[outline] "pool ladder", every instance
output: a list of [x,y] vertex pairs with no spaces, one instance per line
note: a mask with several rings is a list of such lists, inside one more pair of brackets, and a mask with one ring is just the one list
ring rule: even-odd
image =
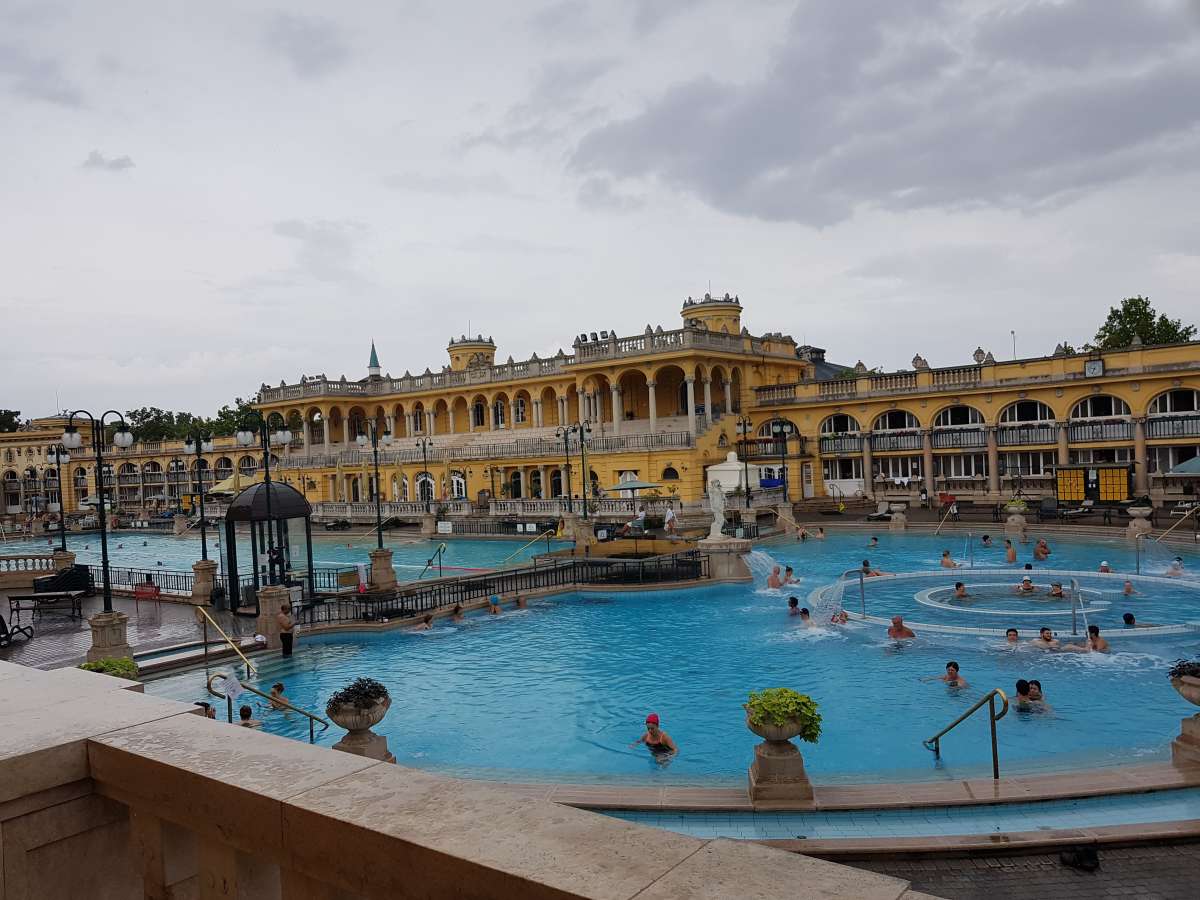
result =
[[[996,722],[1005,716],[1009,708],[1009,701],[1002,689],[997,688],[990,691],[946,727],[935,735],[923,741],[923,745],[934,753],[936,759],[940,759],[940,739],[985,705],[988,707],[990,730],[993,774],[994,780],[999,780],[999,771],[996,726]],[[1003,705],[997,715],[996,699],[998,695]]]
[[315,723],[322,722],[322,733],[329,728],[330,722],[315,714],[295,706],[285,699],[273,698],[269,695],[248,684],[241,682],[233,676],[219,672],[211,675],[207,681],[207,689],[210,694],[220,699],[226,700],[228,721],[233,723],[233,701],[234,697],[230,695],[228,687],[224,693],[216,689],[213,685],[214,680],[219,679],[225,682],[232,681],[240,686],[241,691],[248,691],[268,701],[273,708],[284,708],[298,713],[308,718],[310,744],[315,742]]

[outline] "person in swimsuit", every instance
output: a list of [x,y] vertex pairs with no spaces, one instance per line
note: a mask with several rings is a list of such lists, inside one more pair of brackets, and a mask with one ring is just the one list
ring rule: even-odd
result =
[[780,567],[777,565],[773,567],[771,572],[767,579],[767,587],[773,589],[778,589],[784,584],[780,574]]
[[991,536],[986,534],[982,536],[982,546],[987,547],[991,547],[993,544]]
[[1101,562],[1097,572],[1104,573],[1111,573],[1111,567],[1107,560]]
[[1016,644],[1019,640],[1019,633],[1017,629],[1011,627],[1006,630],[1006,634],[1005,636],[1007,644]]
[[1135,589],[1133,583],[1129,580],[1125,580],[1123,588],[1123,595],[1130,596],[1140,593]]
[[664,761],[677,753],[678,748],[668,734],[660,728],[660,719],[656,713],[650,713],[645,720],[646,730],[640,738],[629,746],[645,745],[656,759]]
[[1034,558],[1037,561],[1045,561],[1051,553],[1050,549],[1044,539],[1038,539],[1033,552]]
[[1047,627],[1042,627],[1039,631],[1039,637],[1030,641],[1031,646],[1039,649],[1050,650],[1058,650],[1060,646],[1059,642],[1054,638],[1051,629]]
[[959,564],[952,559],[950,550],[944,550],[941,559],[940,563],[943,568],[958,568]]
[[868,548],[873,548],[878,547],[879,543],[877,536],[872,536],[868,544]]
[[1021,582],[1013,589],[1018,593],[1032,593],[1037,590],[1030,576],[1024,576]]
[[1064,590],[1061,582],[1053,582],[1048,592],[1048,596],[1057,599],[1066,599],[1067,596]]
[[808,608],[801,608],[799,612],[801,622],[808,627],[815,627],[815,623],[812,619],[811,614]]
[[964,583],[960,581],[955,583],[953,599],[966,599],[970,597]]
[[903,621],[902,616],[896,615],[891,618],[891,624],[887,630],[888,637],[895,640],[915,638],[915,634]]
[[1014,548],[1010,539],[1005,539],[1005,546],[1006,562],[1010,564],[1015,564],[1017,561],[1017,554],[1015,548]]
[[952,660],[946,663],[945,670],[945,674],[938,678],[950,687],[959,688],[964,688],[968,686],[967,682],[960,677],[960,668],[957,662]]
[[789,616],[799,615],[800,613],[799,599],[792,595],[788,600],[788,612]]

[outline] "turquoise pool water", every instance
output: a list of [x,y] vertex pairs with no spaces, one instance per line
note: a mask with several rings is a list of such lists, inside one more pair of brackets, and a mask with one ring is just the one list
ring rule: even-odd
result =
[[707,839],[724,838],[763,840],[810,839],[836,839],[973,835],[1102,827],[1113,825],[1149,824],[1200,818],[1200,790],[1186,789],[1149,793],[1039,802],[972,806],[799,813],[775,813],[632,811],[607,812],[612,817]]
[[[109,559],[112,566],[155,569],[161,561],[163,570],[190,571],[192,564],[200,558],[200,538],[198,532],[177,536],[131,530],[122,530],[109,535]],[[454,539],[445,542],[444,564],[447,574],[470,574],[470,568],[495,568],[516,552],[511,565],[546,551],[546,540],[541,540],[518,553],[524,542],[508,539],[488,540]],[[374,536],[348,537],[345,533],[313,532],[313,557],[315,566],[345,566],[369,563],[368,553],[377,546]],[[393,565],[400,580],[416,579],[440,542],[420,540],[398,540],[385,533],[385,546],[393,551]],[[68,535],[68,549],[75,553],[79,563],[97,564],[101,561],[99,534]],[[0,554],[45,553],[52,549],[45,541],[11,540],[0,546]],[[302,566],[304,557],[302,528],[291,531],[294,564]],[[248,534],[239,536],[238,550],[239,563],[244,575],[250,555],[250,542]],[[210,529],[208,536],[210,558],[216,559],[223,534],[217,535]],[[551,540],[551,549],[570,545]]]
[[[1194,711],[1174,692],[1164,674],[1173,659],[1198,652],[1200,633],[1122,636],[1111,654],[1051,654],[973,634],[919,632],[916,640],[897,644],[875,625],[804,627],[785,611],[789,592],[804,597],[868,555],[862,533],[831,534],[825,542],[784,542],[765,548],[772,558],[795,567],[800,583],[783,591],[740,585],[644,593],[578,593],[533,602],[526,610],[440,621],[432,631],[303,637],[293,660],[265,660],[257,682],[263,689],[280,679],[293,703],[320,710],[331,693],[362,674],[385,682],[393,695],[393,707],[379,728],[402,764],[479,777],[532,781],[743,784],[755,739],[745,728],[741,706],[749,690],[784,685],[809,693],[819,702],[824,719],[821,741],[803,748],[809,771],[822,780],[951,779],[990,770],[987,719],[972,719],[945,740],[940,764],[921,744],[993,686],[1010,691],[1017,678],[1040,678],[1050,706],[1036,712],[1012,712],[999,725],[1001,767],[1007,773],[1163,760],[1182,717]],[[869,555],[873,564],[894,571],[935,568],[947,537],[884,534]],[[1091,570],[1104,558],[1116,569],[1133,568],[1134,550],[1120,541],[1054,540],[1055,564]],[[649,711],[657,712],[682,752],[662,767],[642,748],[630,747]],[[149,692],[187,700],[204,698],[202,675],[186,672],[148,685]],[[305,740],[308,728],[297,716],[263,711],[267,729]],[[956,690],[934,680],[949,659],[958,660],[969,688]],[[1177,617],[1200,620],[1200,600],[1179,587]],[[340,737],[333,728],[319,739],[329,745]],[[1186,568],[1197,569],[1196,553],[1188,553]],[[1162,565],[1176,553],[1163,550]]]

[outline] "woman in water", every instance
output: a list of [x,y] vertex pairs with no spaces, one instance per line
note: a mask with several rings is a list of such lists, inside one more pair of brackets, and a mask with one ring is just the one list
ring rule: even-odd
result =
[[1044,539],[1038,539],[1033,552],[1034,559],[1037,561],[1045,561],[1051,553],[1050,549]]
[[678,752],[678,748],[668,734],[660,728],[660,719],[656,713],[649,713],[645,719],[646,731],[630,747],[645,744],[657,761],[664,762]]
[[1017,553],[1012,543],[1011,539],[1005,539],[1005,548],[1006,562],[1010,564],[1015,564],[1017,561]]

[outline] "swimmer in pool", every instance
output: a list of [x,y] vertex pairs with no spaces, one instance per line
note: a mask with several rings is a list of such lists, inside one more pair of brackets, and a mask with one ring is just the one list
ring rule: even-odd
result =
[[944,550],[941,559],[940,563],[942,567],[951,569],[959,567],[959,564],[952,559],[950,550]]
[[1039,631],[1039,636],[1030,641],[1030,645],[1038,649],[1049,650],[1056,650],[1060,649],[1060,643],[1053,636],[1051,629],[1047,627],[1042,627]]
[[783,581],[780,575],[780,566],[776,565],[772,569],[767,579],[767,587],[773,589],[778,589],[783,585]]
[[422,622],[418,629],[419,630],[432,630],[433,626],[433,615],[427,614],[422,618]]
[[877,536],[872,536],[868,544],[868,548],[873,548],[878,547],[879,543]]
[[815,533],[811,536],[818,540],[824,540],[826,536],[824,527],[817,527]]
[[798,582],[794,575],[793,567],[787,566],[784,571],[783,584],[794,584]]
[[1032,698],[1030,694],[1031,687],[1028,681],[1024,679],[1018,679],[1015,684],[1015,698],[1014,703],[1018,709],[1029,709],[1032,705]]
[[1027,575],[1022,578],[1020,583],[1014,588],[1014,592],[1028,594],[1036,591],[1036,586],[1034,585],[1031,577]]
[[862,563],[862,574],[867,577],[876,577],[888,574],[880,570],[872,568],[868,559],[864,559]]
[[1061,647],[1062,651],[1073,652],[1109,652],[1110,646],[1106,639],[1101,636],[1099,627],[1093,623],[1087,627],[1088,638],[1081,644],[1066,644]]
[[810,611],[806,608],[801,608],[799,613],[801,621],[806,627],[815,627],[815,623],[812,619]]
[[891,620],[891,624],[887,631],[888,637],[897,640],[908,639],[912,639],[916,637],[915,633],[907,626],[904,623],[901,615],[894,615]]
[[452,610],[452,621],[458,622],[462,620],[464,616],[464,611],[461,603],[457,603]]
[[1066,593],[1065,593],[1061,582],[1056,581],[1051,584],[1048,594],[1051,598],[1060,599],[1066,599]]
[[840,625],[846,624],[848,621],[848,615],[845,610],[839,610],[833,614],[831,618],[831,624]]
[[1038,539],[1033,552],[1034,559],[1037,561],[1045,561],[1051,553],[1051,551],[1044,539]]
[[1017,553],[1010,539],[1005,539],[1005,546],[1006,562],[1014,565],[1017,561]]
[[1017,629],[1009,627],[1006,631],[1006,644],[1014,645],[1019,642],[1019,633]]
[[959,664],[955,661],[948,661],[945,667],[945,674],[938,678],[950,687],[955,688],[965,688],[969,686],[967,682],[960,677],[960,669]]
[[990,535],[984,534],[981,541],[983,547],[989,547],[994,546]]
[[1183,577],[1185,573],[1184,570],[1184,565],[1182,557],[1176,556],[1164,574],[1168,577]]
[[1029,682],[1029,696],[1035,708],[1046,713],[1052,711],[1050,706],[1046,703],[1040,680],[1032,679]]
[[1098,572],[1103,573],[1111,573],[1111,568],[1108,561],[1102,561],[1098,569]]
[[1133,583],[1129,580],[1125,580],[1123,587],[1123,595],[1130,596],[1141,593],[1135,589]]
[[788,597],[788,612],[789,616],[800,615],[799,599],[794,596]]
[[960,581],[955,583],[954,592],[954,599],[966,599],[970,597],[964,583]]
[[1123,623],[1125,628],[1147,628],[1158,627],[1155,623],[1138,623],[1133,613],[1127,612],[1123,614]]
[[645,723],[646,729],[642,736],[629,746],[633,747],[643,743],[650,751],[656,760],[664,762],[677,753],[678,748],[668,734],[660,729],[660,719],[656,713],[650,713],[646,718]]

